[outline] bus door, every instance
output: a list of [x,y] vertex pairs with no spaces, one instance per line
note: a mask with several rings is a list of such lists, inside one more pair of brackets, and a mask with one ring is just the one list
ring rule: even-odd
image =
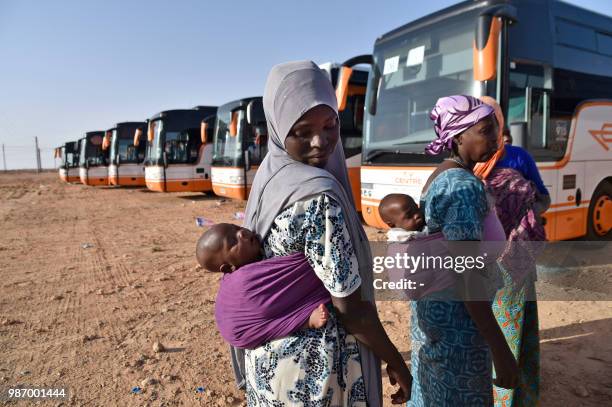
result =
[[552,220],[552,224],[547,232],[551,231],[548,239],[565,240],[581,236],[586,233],[586,221],[589,198],[584,196],[585,176],[585,162],[571,161],[571,148],[568,144],[571,118],[551,114],[551,90],[532,88],[526,88],[526,94],[530,115],[528,125],[530,134],[528,148],[539,162],[545,159],[555,162],[550,165],[543,165],[541,172],[552,171],[553,177],[554,201],[551,193],[551,208],[550,215],[546,218]]
[[563,240],[581,236],[586,233],[586,220],[589,197],[584,197],[585,175],[585,162],[571,161],[571,153],[570,132],[572,113],[562,111],[560,107],[554,105],[551,75],[546,74],[547,69],[539,65],[513,64],[510,76],[511,85],[508,112],[509,123],[515,122],[523,116],[527,136],[525,140],[518,139],[517,143],[529,151],[538,165],[544,183],[550,193],[551,205],[545,216],[547,220],[546,231],[548,240]]

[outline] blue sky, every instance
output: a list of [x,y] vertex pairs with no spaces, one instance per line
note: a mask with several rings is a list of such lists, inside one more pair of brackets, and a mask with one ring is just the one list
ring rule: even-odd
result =
[[[65,141],[77,139],[84,131],[111,128],[117,121],[142,120],[163,109],[188,108],[200,104],[218,105],[241,97],[261,95],[267,73],[274,64],[290,60],[308,58],[317,62],[340,61],[355,55],[371,52],[376,37],[407,22],[457,2],[453,0],[404,1],[320,0],[301,1],[285,0],[235,1],[187,0],[168,1],[148,0],[63,0],[45,1],[23,0],[0,0],[0,143],[7,144],[7,163],[10,168],[34,167],[33,140],[36,135],[43,148],[43,166],[53,167],[51,148]],[[571,0],[570,2],[612,16],[612,0]]]

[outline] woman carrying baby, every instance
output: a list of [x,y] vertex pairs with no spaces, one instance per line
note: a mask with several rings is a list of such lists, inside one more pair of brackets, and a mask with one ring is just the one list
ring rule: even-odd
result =
[[249,406],[295,405],[382,406],[380,358],[387,362],[387,370],[391,383],[401,387],[392,397],[395,404],[405,402],[409,397],[411,378],[408,368],[382,327],[375,308],[372,281],[372,260],[368,241],[353,203],[339,133],[336,96],[328,78],[312,61],[298,61],[275,66],[268,77],[263,101],[269,132],[268,153],[257,172],[247,206],[244,226],[261,236],[266,259],[302,252],[332,298],[326,325],[318,329],[300,329],[286,337],[269,341],[253,349],[233,349],[234,369],[238,378],[246,381],[247,402]]
[[[423,298],[412,302],[411,339],[412,343],[411,366],[414,377],[411,400],[408,405],[412,407],[477,406],[493,406],[491,358],[496,369],[496,384],[505,388],[517,387],[517,365],[492,312],[490,298],[482,298],[484,291],[476,292],[471,280],[478,272],[469,270],[456,276],[460,300],[449,300],[445,297]],[[472,172],[475,163],[487,161],[497,148],[498,124],[494,116],[493,108],[470,96],[457,95],[439,99],[431,113],[437,138],[425,148],[427,153],[436,155],[449,150],[450,156],[441,163],[426,182],[421,198],[421,207],[424,211],[429,234],[441,233],[446,241],[505,240],[503,230],[485,193],[484,185]],[[470,253],[454,253],[456,257]]]

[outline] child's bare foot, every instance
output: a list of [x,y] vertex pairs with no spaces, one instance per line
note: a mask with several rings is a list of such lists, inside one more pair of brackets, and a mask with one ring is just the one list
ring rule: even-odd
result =
[[329,312],[325,304],[320,304],[311,314],[309,318],[308,325],[309,328],[317,329],[325,326],[329,317]]

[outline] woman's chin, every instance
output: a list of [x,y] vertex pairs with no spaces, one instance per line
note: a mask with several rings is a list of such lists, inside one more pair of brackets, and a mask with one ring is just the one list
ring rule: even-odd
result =
[[308,161],[308,165],[313,166],[319,168],[324,168],[326,165],[328,161],[328,159],[318,158],[313,158]]

